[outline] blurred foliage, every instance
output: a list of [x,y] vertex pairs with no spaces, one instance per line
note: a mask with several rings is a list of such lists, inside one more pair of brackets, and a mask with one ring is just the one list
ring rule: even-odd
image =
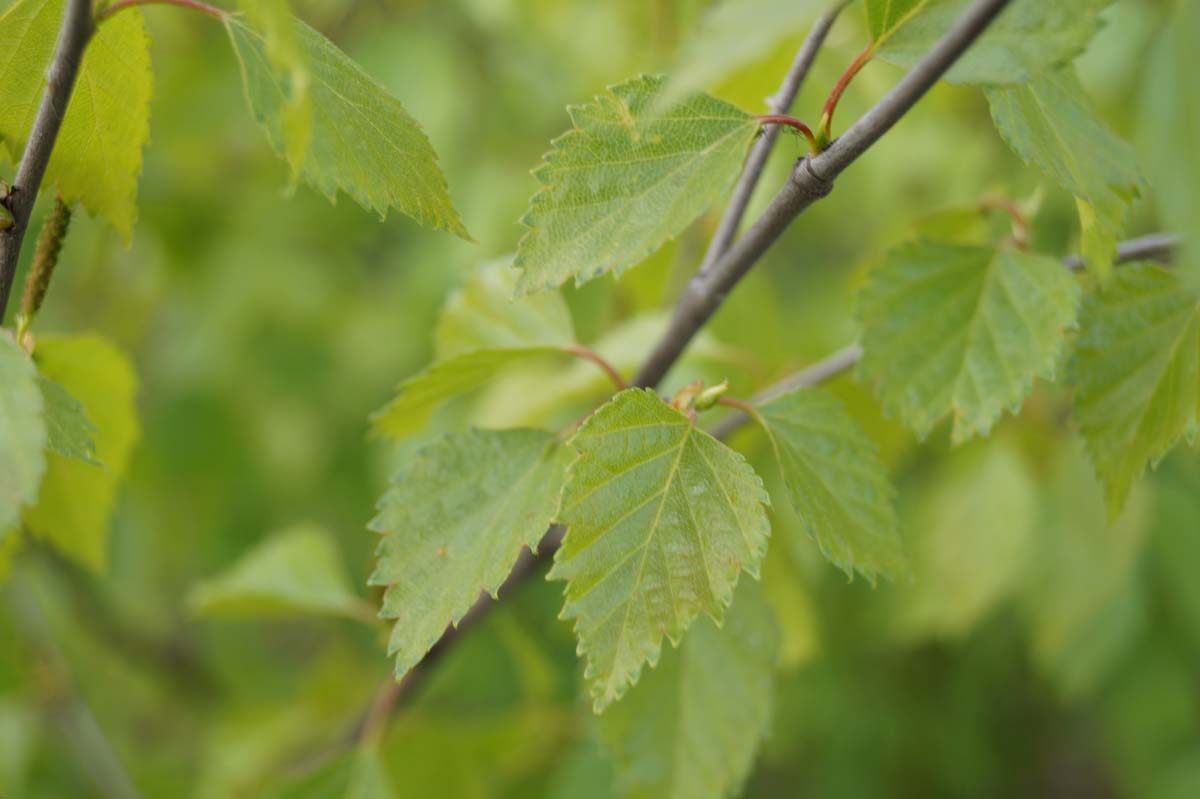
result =
[[[26,541],[0,594],[0,795],[33,799],[104,795],[103,772],[73,719],[84,705],[142,795],[216,797],[388,796],[407,797],[607,797],[614,779],[586,701],[569,625],[556,619],[562,586],[531,580],[456,645],[377,738],[354,750],[343,744],[392,672],[384,629],[350,612],[380,596],[366,585],[377,537],[364,529],[395,468],[430,433],[398,446],[369,440],[367,416],[431,358],[438,307],[479,263],[514,250],[535,180],[527,174],[568,121],[564,106],[584,102],[607,85],[667,67],[702,17],[703,0],[332,0],[297,3],[296,13],[351,54],[423,123],[475,245],[297,189],[246,111],[237,65],[219,23],[169,8],[146,9],[156,81],[133,244],[80,213],[35,331],[108,335],[134,362],[141,436],[115,509],[103,578],[37,544]],[[1200,796],[1200,465],[1194,448],[1179,448],[1146,478],[1112,528],[1059,388],[1037,387],[1020,417],[1000,419],[991,437],[951,452],[946,424],[922,444],[880,410],[869,389],[843,377],[830,386],[875,442],[898,487],[902,533],[919,581],[871,584],[829,567],[786,502],[775,502],[763,594],[779,618],[781,655],[771,733],[750,777],[745,796]],[[1022,164],[994,131],[983,93],[942,83],[838,183],[838,190],[795,224],[730,298],[710,327],[713,355],[676,372],[669,384],[728,376],[738,397],[852,340],[852,297],[872,263],[939,212],[975,207],[983,190],[1036,204],[1031,238],[1041,251],[1067,254],[1080,239],[1074,198]],[[328,575],[340,618],[197,618],[185,600],[192,589],[225,573],[273,533],[300,523],[327,531],[353,588]],[[1177,2],[1124,0],[1079,63],[1080,77],[1108,123],[1128,139],[1154,141],[1155,118],[1138,118],[1146,61]],[[622,322],[667,308],[698,261],[718,217],[715,210],[618,282],[608,277],[566,292],[580,341],[593,342]],[[431,430],[527,417],[538,380],[566,378],[537,369],[437,411]],[[868,39],[860,3],[839,21],[794,110],[814,119],[826,92]],[[718,97],[759,112],[792,58],[801,31],[712,88]],[[880,62],[863,71],[843,98],[838,118],[852,120],[886,91],[900,71]],[[1165,74],[1193,97],[1200,65],[1195,48],[1173,51],[1191,70],[1154,69],[1156,99]],[[769,166],[763,189],[780,182],[804,143],[785,134]],[[1152,189],[1131,211],[1130,234],[1162,229]],[[568,422],[604,386],[576,379],[578,408],[540,410],[534,417]],[[738,434],[760,475],[774,473],[761,433]],[[617,348],[632,365],[654,337],[638,333]],[[0,539],[0,562],[20,541]],[[927,540],[949,543],[924,558]]]

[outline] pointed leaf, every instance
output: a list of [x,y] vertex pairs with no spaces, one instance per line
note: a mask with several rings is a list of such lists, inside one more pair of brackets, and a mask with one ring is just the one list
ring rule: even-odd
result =
[[831,3],[826,0],[722,0],[707,12],[694,36],[687,42],[658,102],[665,107],[695,91],[704,89],[728,76],[739,68],[763,58],[778,43],[790,36],[803,32]]
[[1018,590],[1037,542],[1034,536],[1038,509],[1036,488],[1020,455],[1002,441],[987,444],[984,452],[963,452],[945,463],[931,487],[923,488],[914,518],[904,527],[912,532],[913,581],[899,588],[897,622],[906,635],[946,637],[965,635],[1003,600]]
[[372,429],[378,435],[395,438],[401,438],[420,431],[427,423],[434,410],[444,402],[457,395],[480,387],[508,367],[521,360],[540,355],[562,354],[562,349],[555,347],[532,347],[517,349],[481,350],[462,354],[445,361],[438,362],[400,384],[397,397],[372,416]]
[[83,405],[62,386],[44,375],[38,374],[38,382],[44,403],[47,438],[46,443],[47,450],[67,458],[71,458],[95,465],[100,465],[95,459],[95,445],[92,438],[96,429],[87,416]]
[[319,526],[308,524],[297,524],[276,533],[256,545],[222,573],[197,583],[188,593],[188,605],[198,615],[222,617],[268,617],[298,614],[345,616],[370,619],[370,607],[350,590],[340,554],[330,534]]
[[986,434],[1006,408],[1015,412],[1031,389],[1035,377],[1053,378],[1067,327],[1074,325],[1079,289],[1073,277],[1054,259],[1018,250],[919,242],[898,247],[871,275],[859,298],[858,315],[864,327],[860,375],[876,383],[877,392],[889,413],[897,413],[922,437],[946,414],[954,414],[953,441],[960,442],[977,434]]
[[[66,202],[80,201],[92,214],[105,218],[128,242],[137,213],[136,203],[137,183],[142,168],[142,148],[149,136],[149,108],[153,81],[148,40],[140,10],[128,9],[101,24],[87,47],[46,174],[46,182],[55,185]],[[0,39],[7,53],[0,68],[0,134],[14,158],[23,149],[46,86],[46,76],[56,42],[65,4],[58,0],[16,0],[0,17]]]
[[1147,462],[1157,462],[1200,418],[1200,293],[1183,287],[1176,274],[1146,263],[1118,269],[1109,289],[1088,298],[1081,313],[1081,327],[1071,371],[1077,390],[1075,413],[1097,473],[1103,483],[1111,520],[1119,514],[1131,487],[1145,469]]
[[570,312],[560,292],[549,292],[513,300],[518,274],[511,267],[509,258],[485,266],[471,274],[463,287],[451,295],[441,312],[435,333],[438,360],[445,360],[463,353],[482,350],[553,347],[565,347],[574,343],[574,332]]
[[816,540],[824,556],[852,576],[855,570],[873,582],[879,574],[892,578],[907,570],[893,506],[895,492],[882,465],[878,460],[876,447],[832,394],[812,389],[801,389],[782,396],[758,408],[794,508],[812,538]]
[[737,794],[749,771],[756,753],[769,730],[773,696],[773,667],[778,646],[774,621],[756,583],[743,582],[722,626],[705,619],[699,622],[677,649],[664,652],[661,663],[598,721],[603,736],[614,757],[618,794],[629,799],[720,799]]
[[[1079,56],[1102,25],[1099,15],[1114,0],[1014,0],[951,68],[944,78],[953,83],[1000,85],[1024,83]],[[868,16],[879,58],[909,69],[947,32],[969,7],[971,0],[867,0]]]
[[[451,200],[436,155],[421,128],[396,99],[331,42],[303,22],[294,20],[296,38],[312,79],[307,93],[311,100],[311,138],[299,170],[303,179],[333,202],[341,189],[363,206],[384,217],[392,207],[426,225],[470,239]],[[224,19],[232,45],[240,62],[247,98],[253,115],[263,125],[274,150],[285,158],[299,149],[295,143],[298,127],[288,114],[295,95],[289,83],[286,87],[272,64],[266,37],[232,14]]]
[[4,332],[0,330],[0,539],[4,538],[18,520],[21,507],[35,501],[46,467],[43,449],[48,438],[43,414],[43,400],[37,384],[37,373],[26,353]]
[[35,358],[42,373],[81,400],[96,428],[94,438],[96,459],[104,465],[100,467],[52,453],[47,453],[47,470],[35,506],[26,509],[23,517],[33,534],[49,540],[63,553],[95,571],[103,571],[107,563],[109,521],[118,488],[139,435],[135,404],[136,378],[127,358],[107,340],[88,335],[68,337],[39,337]]
[[569,453],[551,433],[536,430],[474,431],[447,435],[420,452],[410,467],[397,476],[390,491],[384,497],[370,529],[383,534],[378,550],[378,562],[370,584],[387,586],[380,617],[396,620],[388,651],[397,657],[397,679],[415,666],[449,626],[458,623],[484,590],[495,596],[523,548],[534,550],[552,521],[557,508]]
[[610,270],[617,274],[637,264],[683,230],[733,184],[758,128],[756,118],[733,106],[700,93],[660,111],[656,108],[665,80],[660,77],[643,77],[613,87],[592,104],[568,108],[574,127],[558,139],[534,174],[541,184],[522,222],[530,228],[521,240],[514,265],[522,272],[517,291],[523,294],[555,287],[574,277],[577,286]]
[[1049,74],[1023,86],[990,89],[986,92],[997,129],[1008,144],[1022,159],[1078,198],[1083,234],[1083,253],[1088,266],[1104,279],[1111,275],[1117,240],[1122,234],[1130,205],[1140,195],[1144,182],[1139,173],[1132,148],[1096,119],[1073,69],[1067,68]]
[[549,577],[567,581],[563,618],[574,619],[580,654],[585,654],[594,707],[598,713],[636,682],[644,663],[657,664],[664,634],[676,643],[701,611],[718,621],[731,601],[739,573],[744,569],[755,576],[766,548],[769,526],[764,507],[770,502],[759,478],[740,455],[696,428],[693,422],[648,390],[629,389],[595,412],[569,443],[580,454],[570,468],[558,520],[570,527]]

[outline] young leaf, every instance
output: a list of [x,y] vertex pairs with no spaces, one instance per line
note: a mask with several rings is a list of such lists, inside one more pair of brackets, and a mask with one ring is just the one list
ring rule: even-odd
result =
[[461,291],[452,296],[441,312],[434,335],[439,361],[399,385],[397,398],[372,416],[375,434],[397,438],[409,435],[422,429],[437,406],[453,396],[479,387],[516,362],[535,356],[559,354],[574,342],[570,313],[560,293],[547,293],[539,297],[512,298],[516,275],[508,265],[497,263],[485,267],[472,275]]
[[0,330],[0,539],[4,538],[18,520],[21,507],[35,501],[46,468],[44,450],[47,438],[42,395],[37,386],[37,372],[25,352],[5,333]]
[[[333,202],[339,189],[382,217],[393,207],[422,223],[470,239],[451,200],[435,153],[418,124],[392,96],[331,42],[303,22],[294,19],[295,36],[311,79],[307,94],[311,101],[311,137],[298,170],[303,179]],[[301,131],[294,115],[296,90],[291,81],[282,82],[268,51],[268,38],[232,14],[224,19],[230,39],[240,63],[248,102],[255,118],[263,125],[274,149],[281,155],[295,157],[299,150],[296,140]]]
[[[148,41],[142,16],[137,9],[128,9],[101,24],[86,49],[71,99],[46,172],[46,181],[56,185],[65,202],[80,201],[91,213],[108,221],[128,243],[136,216],[137,183],[142,164],[142,148],[149,136],[149,108],[153,80]],[[47,70],[52,57],[65,4],[57,0],[16,0],[0,17],[0,39],[8,55],[0,64],[0,134],[15,159],[25,144],[45,89]]]
[[878,575],[893,577],[907,570],[893,506],[894,491],[872,441],[863,433],[834,396],[818,390],[802,389],[782,396],[762,406],[758,412],[769,439],[794,508],[825,557],[852,576],[855,569],[873,583]]
[[915,242],[896,248],[872,274],[859,296],[857,314],[863,326],[864,353],[859,374],[873,382],[886,410],[899,415],[923,438],[947,412],[954,416],[953,439],[957,444],[977,434],[986,434],[1006,408],[1015,412],[1030,391],[1035,377],[1053,378],[1067,328],[1074,325],[1079,289],[1072,275],[1055,259],[1014,249]]
[[[1000,85],[1025,83],[1054,67],[1069,62],[1084,51],[1092,37],[1103,26],[1098,14],[1114,0],[1014,0],[950,69],[944,78],[953,83]],[[948,31],[970,5],[971,0],[867,0],[868,18],[879,58],[909,69]]]
[[821,12],[833,4],[828,0],[722,0],[707,12],[694,36],[687,43],[658,101],[664,108],[695,91],[704,89],[745,65],[762,58],[778,43],[788,37],[801,32],[815,21]]
[[39,373],[38,382],[44,403],[47,438],[46,449],[59,455],[95,465],[100,465],[95,459],[95,445],[92,439],[96,428],[87,417],[84,406],[59,384]]
[[573,276],[577,285],[610,271],[618,274],[638,263],[687,226],[732,185],[758,128],[756,118],[733,106],[701,93],[661,110],[658,106],[665,79],[645,76],[613,87],[592,104],[568,108],[574,127],[557,139],[534,174],[541,184],[522,222],[530,228],[520,242],[514,266],[522,272],[516,291],[523,294],[558,286]]
[[378,563],[369,583],[387,587],[380,617],[396,620],[388,650],[397,657],[397,679],[415,666],[449,626],[458,623],[484,590],[495,597],[524,546],[534,551],[556,514],[568,453],[551,433],[536,430],[472,431],[445,436],[418,454],[411,466],[396,477],[369,528],[384,535],[378,548]]
[[198,583],[188,593],[188,605],[195,614],[218,617],[270,617],[298,614],[344,616],[370,619],[370,606],[350,590],[336,545],[326,530],[311,524],[297,524],[276,533],[255,546],[221,574]]
[[109,518],[115,501],[117,487],[124,474],[139,431],[134,400],[137,379],[126,357],[105,339],[87,335],[71,337],[41,337],[38,342],[36,360],[41,373],[60,384],[83,403],[94,426],[95,459],[104,464],[103,468],[48,452],[47,469],[35,506],[24,510],[25,523],[35,535],[47,539],[66,555],[99,572],[106,568]]
[[985,451],[957,453],[939,472],[936,484],[921,491],[917,511],[911,524],[905,526],[914,534],[911,548],[914,581],[899,588],[897,622],[906,635],[946,637],[965,635],[1002,601],[1018,589],[1034,552],[1038,506],[1035,486],[1019,454],[1001,441],[987,443]]
[[770,502],[759,478],[740,455],[696,428],[690,419],[663,402],[653,391],[630,388],[594,413],[569,443],[580,454],[570,467],[558,521],[570,527],[549,576],[567,582],[562,617],[575,620],[579,654],[586,654],[594,708],[599,713],[637,681],[644,663],[657,664],[664,634],[675,644],[702,610],[718,622],[731,601],[738,576],[743,569],[756,576],[770,530],[764,507]]
[[1088,298],[1081,313],[1081,329],[1070,374],[1077,387],[1075,413],[1097,473],[1103,482],[1111,520],[1120,513],[1130,489],[1143,472],[1148,461],[1157,462],[1200,417],[1200,292],[1185,289],[1175,274],[1155,266],[1138,264],[1119,269],[1108,289]]
[[483,266],[470,276],[463,287],[451,295],[440,313],[435,332],[437,360],[446,360],[464,353],[481,350],[570,346],[575,341],[571,313],[559,292],[547,292],[517,300],[512,299],[519,274],[511,268],[509,258]]
[[773,667],[778,646],[774,621],[756,583],[743,581],[721,627],[707,619],[700,621],[678,648],[664,653],[661,663],[598,721],[603,738],[613,754],[619,795],[631,799],[722,799],[738,792],[769,729],[773,696]]
[[997,129],[1008,144],[1021,158],[1077,197],[1083,233],[1082,248],[1087,266],[1105,281],[1111,275],[1117,240],[1121,235],[1130,205],[1139,195],[1144,184],[1132,148],[1094,117],[1084,91],[1072,68],[1054,71],[1024,86],[988,89],[986,93]]

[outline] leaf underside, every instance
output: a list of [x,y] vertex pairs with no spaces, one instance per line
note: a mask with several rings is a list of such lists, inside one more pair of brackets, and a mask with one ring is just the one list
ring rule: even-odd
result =
[[18,520],[21,506],[35,502],[45,469],[44,448],[47,436],[43,413],[43,399],[38,387],[36,370],[28,357],[7,334],[0,332],[0,539],[4,539]]

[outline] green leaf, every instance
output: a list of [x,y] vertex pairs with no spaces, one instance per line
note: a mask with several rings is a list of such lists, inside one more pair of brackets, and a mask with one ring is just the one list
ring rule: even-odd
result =
[[513,299],[518,274],[510,266],[511,258],[488,264],[471,274],[463,287],[451,295],[442,310],[435,331],[435,340],[438,360],[445,360],[464,353],[481,350],[510,349],[571,346],[575,339],[570,312],[560,293],[548,292],[517,300]]
[[514,266],[522,272],[517,291],[524,294],[558,286],[573,276],[577,285],[610,271],[618,274],[638,263],[684,229],[730,187],[740,172],[746,152],[758,129],[756,118],[733,106],[701,93],[661,110],[657,108],[665,80],[660,77],[642,77],[613,87],[592,104],[568,108],[574,127],[557,139],[534,174],[541,185],[522,221],[529,229],[520,242]]
[[188,606],[198,615],[218,617],[270,617],[301,614],[340,616],[370,619],[372,615],[369,605],[350,590],[337,546],[327,530],[312,524],[300,523],[275,533],[252,548],[221,574],[199,582],[188,593]]
[[977,434],[986,434],[1005,409],[1015,412],[1031,389],[1035,377],[1053,379],[1066,328],[1074,326],[1079,289],[1072,275],[1055,259],[1014,249],[914,242],[894,250],[870,276],[859,297],[857,313],[864,329],[860,376],[872,381],[888,413],[897,413],[923,438],[946,413],[954,414],[953,439],[957,444]]
[[46,467],[44,449],[47,438],[42,395],[37,386],[37,372],[25,352],[4,332],[0,330],[0,539],[4,538],[18,520],[21,507],[35,501]]
[[1182,287],[1177,275],[1152,265],[1136,264],[1118,270],[1109,288],[1086,299],[1081,314],[1081,327],[1070,374],[1077,387],[1075,414],[1096,471],[1104,484],[1110,520],[1119,515],[1133,483],[1142,475],[1148,461],[1156,463],[1200,418],[1200,292]]
[[283,142],[283,155],[291,169],[293,182],[297,181],[311,142],[313,125],[313,110],[310,90],[311,78],[307,61],[287,0],[238,0],[238,4],[251,27],[260,32],[264,42],[265,51],[276,81],[285,95],[280,114],[280,132]]
[[664,634],[675,644],[702,610],[718,622],[732,599],[738,575],[744,569],[756,577],[770,530],[764,507],[770,502],[759,478],[740,455],[698,429],[686,416],[664,403],[653,391],[630,388],[593,413],[569,443],[580,453],[570,468],[558,520],[569,528],[549,577],[567,581],[562,618],[574,619],[579,653],[587,656],[586,678],[590,680],[595,710],[600,712],[636,682],[644,663],[657,664]]
[[824,556],[852,577],[855,569],[873,583],[878,575],[894,577],[907,571],[893,505],[895,492],[883,465],[879,462],[875,445],[847,413],[839,400],[829,393],[804,388],[782,396],[760,407],[759,414],[780,468],[791,502],[811,537],[816,540]]
[[83,405],[62,386],[44,375],[38,374],[38,382],[45,410],[46,440],[46,449],[59,455],[95,465],[100,465],[95,459],[95,445],[92,438],[96,429],[87,416]]
[[1001,440],[983,445],[984,452],[966,451],[951,458],[939,471],[932,486],[922,488],[915,515],[905,528],[912,531],[913,582],[899,589],[898,625],[906,635],[945,637],[965,635],[1003,600],[1018,590],[1032,556],[1036,554],[1037,488],[1019,454]]
[[761,59],[785,38],[803,32],[831,4],[826,0],[722,0],[707,12],[694,36],[687,42],[658,102],[665,107],[695,91],[707,88],[741,67]]
[[[93,214],[106,219],[128,243],[137,214],[136,193],[142,162],[142,148],[149,136],[149,107],[153,82],[148,40],[140,10],[130,8],[102,23],[87,47],[46,174],[46,181],[56,185],[65,202],[80,201]],[[0,17],[0,38],[8,55],[0,72],[0,133],[14,157],[23,149],[46,86],[46,75],[56,42],[65,4],[59,0],[16,0]]]
[[1077,197],[1083,232],[1083,253],[1089,268],[1105,280],[1111,275],[1117,240],[1122,234],[1130,205],[1140,194],[1143,184],[1132,148],[1094,117],[1087,98],[1073,69],[1057,70],[1024,86],[990,89],[986,92],[997,129],[1008,144],[1026,163],[1036,167],[1050,179]]
[[[1024,83],[1055,67],[1071,61],[1085,50],[1090,40],[1102,25],[1099,15],[1113,0],[1014,0],[951,68],[944,78],[953,83],[1001,85]],[[868,18],[879,58],[905,68],[913,66],[947,32],[969,7],[971,0],[867,0]]]
[[370,527],[384,535],[378,549],[378,562],[370,584],[387,586],[380,617],[395,620],[388,653],[396,655],[398,679],[414,666],[450,625],[458,623],[484,590],[495,597],[524,546],[535,551],[556,512],[569,454],[552,433],[537,430],[473,431],[447,435],[418,454],[411,466],[396,477]]
[[750,770],[756,753],[769,730],[773,696],[773,667],[778,646],[774,619],[755,582],[741,585],[723,626],[703,619],[676,649],[665,653],[660,664],[631,689],[628,695],[599,719],[600,730],[614,758],[618,793],[627,799],[716,799],[736,795]]
[[364,744],[360,746],[355,755],[345,799],[393,799],[396,795],[393,789],[379,749],[377,745]]
[[1148,46],[1146,56],[1149,62],[1137,92],[1144,102],[1139,116],[1141,152],[1150,173],[1154,201],[1168,229],[1182,234],[1186,240],[1178,261],[1180,269],[1187,273],[1189,287],[1200,289],[1200,160],[1192,156],[1196,142],[1200,140],[1200,82],[1195,79],[1196,42],[1200,40],[1200,3],[1180,3],[1158,39]]
[[400,384],[397,397],[372,416],[373,430],[377,435],[394,438],[401,438],[420,431],[427,423],[434,410],[444,402],[457,395],[480,387],[517,362],[538,355],[562,354],[562,349],[557,347],[531,347],[518,349],[483,350],[461,354],[445,361],[438,362]]
[[139,433],[135,404],[136,378],[126,357],[109,342],[96,336],[39,337],[35,358],[41,372],[80,400],[95,426],[94,440],[96,459],[104,464],[103,468],[48,452],[47,469],[35,506],[25,510],[24,517],[28,527],[35,535],[48,540],[65,554],[93,570],[103,571],[107,563],[109,519],[115,502],[117,488],[125,472]]
[[[393,207],[422,223],[470,239],[451,200],[436,155],[420,127],[397,100],[332,43],[300,20],[294,20],[295,34],[311,79],[307,94],[311,100],[311,137],[298,170],[305,181],[333,202],[341,189],[363,206],[383,216]],[[290,80],[284,84],[272,63],[267,37],[232,14],[225,18],[226,27],[240,63],[248,102],[254,116],[264,127],[275,151],[285,157],[296,155],[298,123],[287,115],[295,96]]]

